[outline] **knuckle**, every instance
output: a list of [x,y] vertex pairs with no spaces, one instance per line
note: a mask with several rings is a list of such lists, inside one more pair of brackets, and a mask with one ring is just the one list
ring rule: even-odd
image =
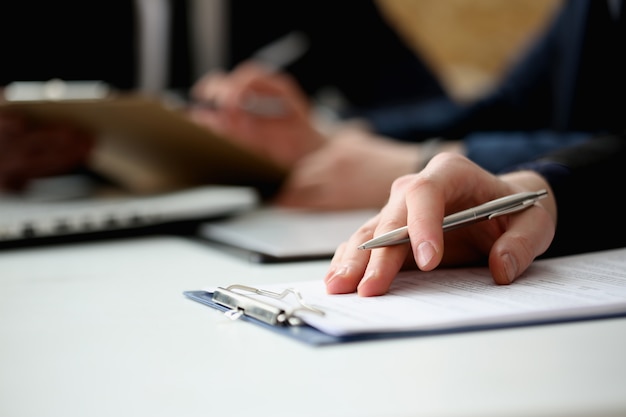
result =
[[425,187],[429,187],[432,185],[433,181],[431,177],[427,175],[421,174],[409,174],[397,178],[393,181],[392,186],[392,191],[397,192],[401,191],[406,193],[407,192],[412,192],[420,188]]

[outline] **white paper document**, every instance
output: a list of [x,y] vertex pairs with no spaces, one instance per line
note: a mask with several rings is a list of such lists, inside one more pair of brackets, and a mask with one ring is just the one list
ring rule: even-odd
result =
[[[302,310],[296,314],[307,323],[328,335],[341,336],[368,333],[451,330],[476,327],[483,328],[626,315],[626,248],[614,250],[536,261],[523,276],[510,285],[495,285],[487,268],[441,269],[429,272],[401,272],[394,282],[388,294],[376,297],[361,297],[355,294],[327,295],[322,280],[275,285],[257,285],[261,289],[279,292],[289,287],[298,290],[307,304],[323,311],[323,316]],[[275,304],[276,299],[267,302]]]

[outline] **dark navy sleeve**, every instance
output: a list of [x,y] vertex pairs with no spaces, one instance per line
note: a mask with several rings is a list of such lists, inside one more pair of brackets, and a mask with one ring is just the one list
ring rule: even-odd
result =
[[467,157],[491,172],[497,172],[509,166],[533,160],[547,153],[563,147],[582,143],[590,138],[592,134],[585,132],[557,132],[541,130],[542,131],[496,132],[478,132],[468,135],[464,141],[465,152]]
[[557,202],[557,225],[555,239],[544,256],[557,256],[626,246],[626,220],[623,203],[626,174],[626,134],[596,137],[580,144],[560,149],[533,161],[513,166],[501,172],[508,172],[519,170],[532,170],[539,173],[549,182]]

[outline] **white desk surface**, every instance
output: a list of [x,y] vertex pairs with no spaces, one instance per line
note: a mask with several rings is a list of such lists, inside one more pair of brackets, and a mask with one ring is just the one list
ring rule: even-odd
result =
[[131,416],[168,417],[230,416],[355,416],[398,417],[402,416],[525,417],[626,416],[626,319],[617,319],[317,347],[313,347],[242,321],[231,321],[217,311],[183,297],[182,292],[238,282],[251,284],[287,280],[323,278],[327,261],[273,265],[255,265],[208,248],[202,244],[177,238],[156,237],[139,239],[0,251],[0,416],[15,417]]

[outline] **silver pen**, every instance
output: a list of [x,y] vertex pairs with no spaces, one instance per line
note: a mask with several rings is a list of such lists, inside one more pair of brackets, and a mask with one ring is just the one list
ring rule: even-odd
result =
[[[443,231],[445,232],[462,226],[508,214],[523,210],[532,206],[538,200],[547,196],[547,190],[543,189],[535,192],[523,192],[496,199],[475,207],[464,210],[444,217],[443,222]],[[357,248],[362,249],[373,249],[406,243],[410,241],[408,234],[408,227],[405,226],[383,234],[364,243]]]

